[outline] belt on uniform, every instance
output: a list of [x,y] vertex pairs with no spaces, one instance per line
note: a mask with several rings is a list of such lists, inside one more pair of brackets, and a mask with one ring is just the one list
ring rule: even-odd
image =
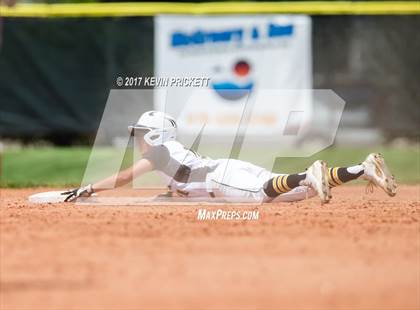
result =
[[[179,196],[184,197],[188,197],[189,193],[189,192],[178,189],[176,191]],[[211,198],[215,198],[216,197],[214,193],[215,192],[208,192],[208,193]]]

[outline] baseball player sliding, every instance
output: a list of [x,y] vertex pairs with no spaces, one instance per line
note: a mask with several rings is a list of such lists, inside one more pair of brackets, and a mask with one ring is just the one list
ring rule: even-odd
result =
[[389,171],[381,154],[375,153],[369,154],[363,163],[348,167],[336,167],[328,168],[326,163],[321,160],[317,160],[304,172],[293,174],[276,174],[250,163],[233,159],[221,159],[215,160],[201,156],[195,152],[186,148],[180,143],[176,141],[177,127],[175,120],[167,114],[156,111],[150,111],[143,114],[135,125],[129,126],[129,130],[139,144],[143,157],[131,167],[96,183],[62,193],[67,196],[65,201],[73,201],[80,197],[86,197],[103,190],[124,185],[147,172],[156,170],[165,178],[169,191],[164,196],[170,196],[174,193],[183,197],[202,197],[246,200],[256,202],[298,201],[318,195],[322,203],[327,203],[331,198],[331,188],[359,178],[367,180],[369,187],[375,185],[381,188],[390,196],[395,196],[397,185],[394,177]]

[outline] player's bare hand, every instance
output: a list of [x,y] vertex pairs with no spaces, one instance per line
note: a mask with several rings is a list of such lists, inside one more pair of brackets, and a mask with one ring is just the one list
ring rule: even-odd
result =
[[63,195],[67,195],[67,196],[64,201],[67,202],[71,202],[76,200],[77,198],[82,197],[88,197],[92,195],[93,193],[94,192],[91,184],[89,184],[89,185],[75,189],[71,190],[61,193]]

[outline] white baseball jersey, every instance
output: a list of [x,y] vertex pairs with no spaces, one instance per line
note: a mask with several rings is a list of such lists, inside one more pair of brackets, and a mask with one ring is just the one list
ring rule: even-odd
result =
[[[257,202],[266,201],[268,197],[264,192],[263,188],[264,184],[271,178],[280,174],[274,174],[267,170],[247,162],[233,159],[221,159],[215,160],[202,156],[197,153],[186,148],[180,143],[176,141],[168,141],[161,145],[153,147],[142,156],[153,164],[155,170],[159,172],[165,180],[170,190],[177,193],[182,196],[193,197],[218,197],[229,198],[236,201],[250,201]],[[303,199],[301,193],[303,189],[306,195],[308,195],[307,188],[301,189],[298,187],[292,191],[281,195],[274,200],[279,201],[290,201]],[[309,193],[311,197],[313,193]]]
[[203,157],[197,153],[184,147],[182,144],[176,141],[169,141],[161,145],[152,147],[143,157],[147,159],[152,163],[154,167],[162,176],[165,180],[170,189],[180,194],[184,193],[189,196],[197,196],[207,194],[206,179],[208,174],[214,171],[218,164],[218,160],[213,160],[209,158]]

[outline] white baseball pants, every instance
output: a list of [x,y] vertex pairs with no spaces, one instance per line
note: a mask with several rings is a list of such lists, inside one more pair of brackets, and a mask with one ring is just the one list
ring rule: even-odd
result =
[[266,181],[281,174],[275,174],[265,169],[244,161],[232,159],[221,159],[219,164],[215,170],[207,175],[206,181],[207,191],[213,192],[216,197],[222,197],[229,201],[236,202],[288,202],[297,201],[312,197],[317,194],[312,188],[305,186],[299,186],[286,193],[280,195],[274,199],[270,198],[264,193],[263,186]]

